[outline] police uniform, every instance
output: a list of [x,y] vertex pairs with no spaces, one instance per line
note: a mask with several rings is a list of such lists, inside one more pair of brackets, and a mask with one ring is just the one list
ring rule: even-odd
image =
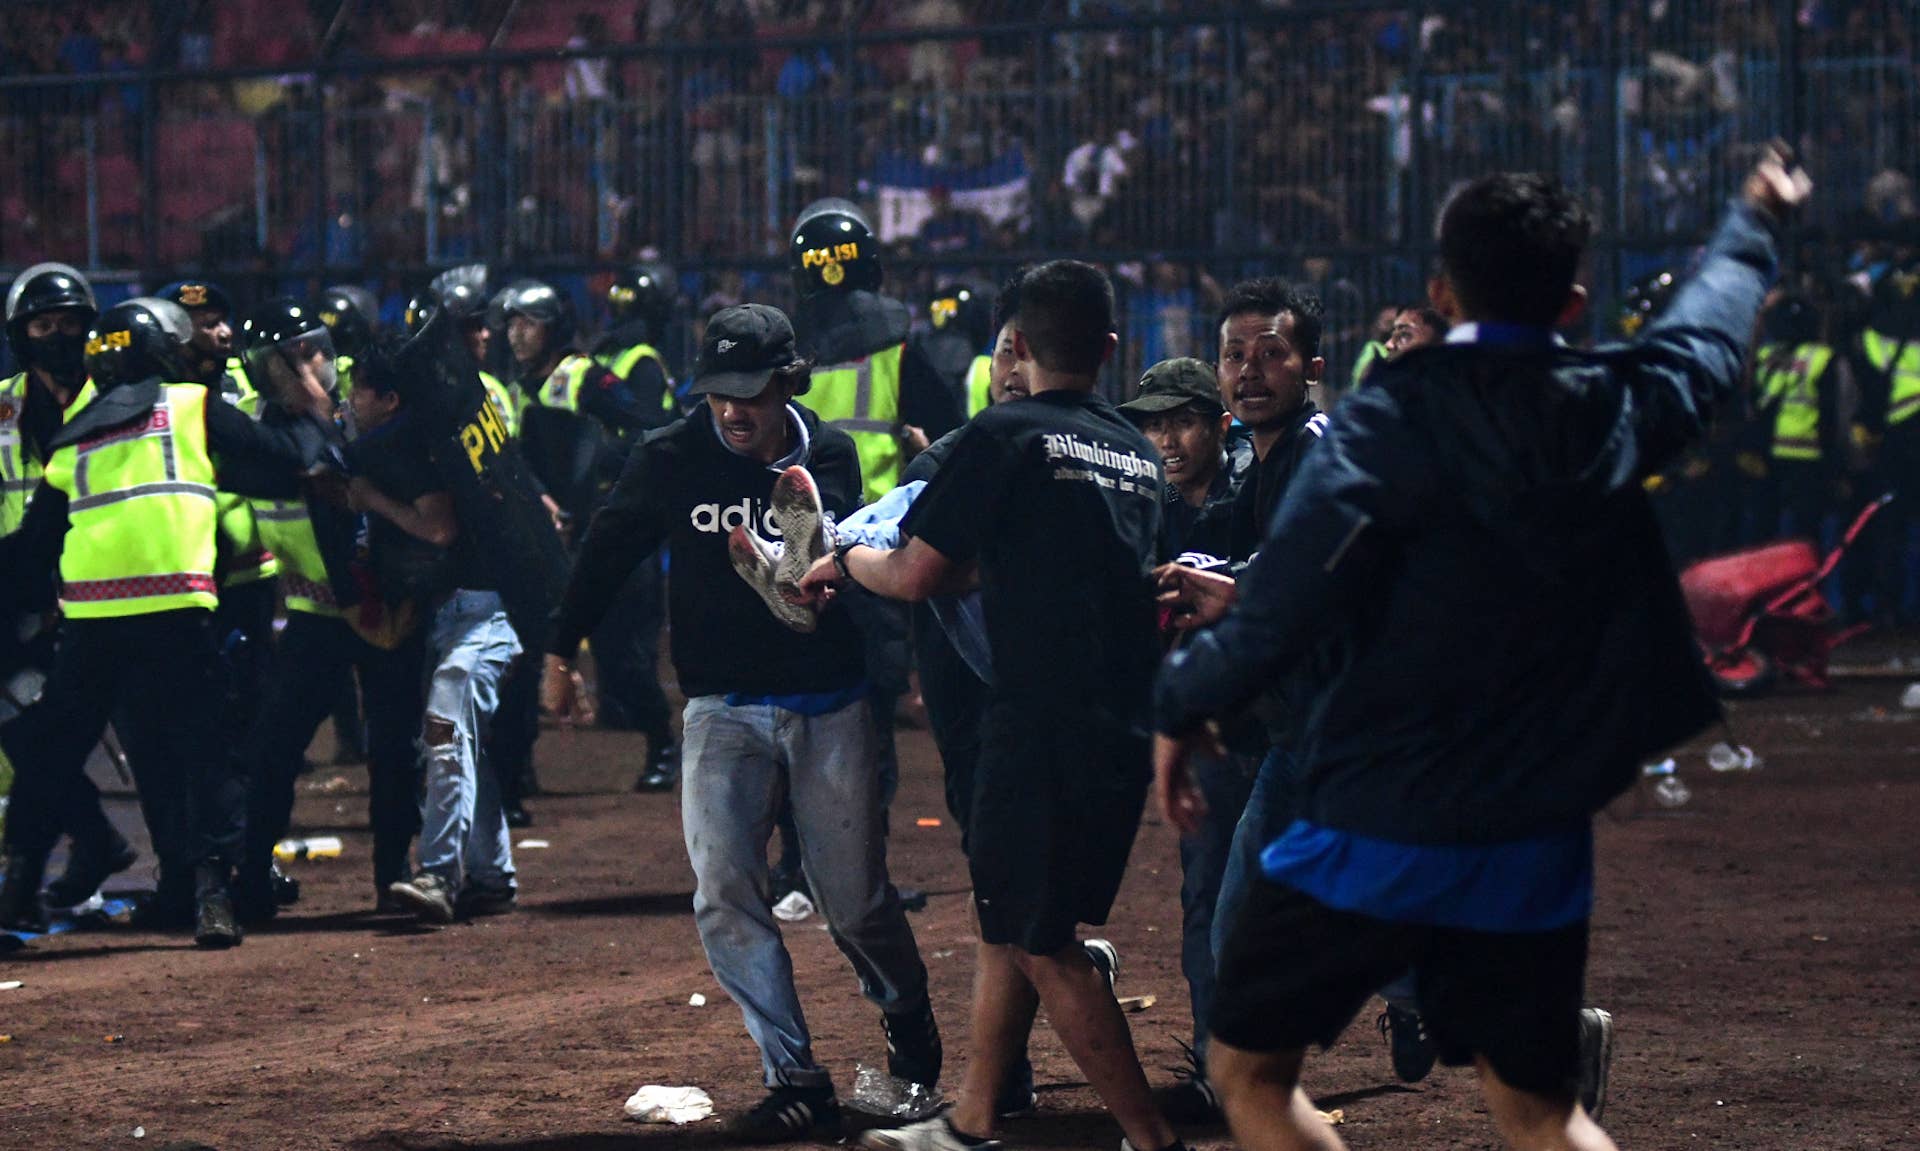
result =
[[[127,382],[139,369],[127,366],[52,439],[42,483],[0,570],[33,572],[57,554],[65,622],[62,643],[42,704],[0,735],[10,759],[35,759],[42,767],[21,777],[56,788],[79,772],[112,714],[129,749],[161,857],[162,891],[183,899],[190,883],[200,908],[196,940],[217,947],[239,942],[227,896],[226,868],[238,859],[243,795],[217,731],[219,686],[212,613],[218,601],[215,451],[223,453],[239,481],[267,460],[298,471],[318,452],[318,436],[261,434],[245,416],[211,401],[206,386],[151,378]],[[144,365],[124,339],[159,323],[184,346],[185,312],[167,301],[136,299],[107,312],[88,341],[88,362],[97,381],[114,351],[127,352],[126,365]],[[22,838],[13,862],[36,874],[52,845],[37,786],[16,798]]]
[[1844,445],[1838,434],[1837,401],[1843,389],[1846,361],[1828,343],[1810,340],[1802,343],[1763,343],[1756,353],[1755,394],[1767,440],[1767,500],[1762,506],[1759,527],[1770,538],[1776,531],[1783,536],[1819,536],[1830,507],[1836,481],[1844,477]]

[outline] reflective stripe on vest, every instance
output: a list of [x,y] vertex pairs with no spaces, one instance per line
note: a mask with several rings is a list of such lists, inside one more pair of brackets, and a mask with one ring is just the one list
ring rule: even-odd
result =
[[520,406],[516,404],[511,394],[503,383],[495,376],[487,371],[481,370],[478,374],[481,383],[506,428],[508,435],[518,436]]
[[1818,386],[1833,356],[1832,348],[1822,344],[1806,343],[1789,348],[1783,345],[1766,345],[1759,350],[1757,378],[1763,405],[1777,401],[1771,453],[1777,460],[1818,461],[1822,454],[1819,434],[1820,416]]
[[537,399],[541,405],[571,412],[578,412],[579,395],[587,373],[594,365],[594,361],[588,357],[575,353],[563,358],[539,390]]
[[1869,362],[1880,372],[1892,372],[1892,382],[1887,419],[1888,426],[1900,423],[1920,411],[1920,340],[1899,340],[1870,329],[1862,333],[1863,349]]
[[1365,377],[1373,366],[1387,358],[1387,349],[1384,343],[1377,341],[1368,341],[1357,358],[1350,375],[1350,386],[1357,389],[1363,385]]
[[42,462],[27,453],[21,425],[27,392],[26,377],[23,373],[0,381],[0,536],[11,532],[18,528],[43,471]]
[[897,486],[903,457],[896,433],[898,419],[902,362],[905,344],[900,344],[855,361],[814,369],[804,401],[824,422],[851,435],[861,462],[865,504],[874,502]]
[[282,590],[288,610],[324,616],[336,616],[340,614],[311,521],[308,507],[304,499],[280,500],[253,500],[254,514],[262,538],[272,550],[279,562]]
[[61,605],[69,618],[123,617],[184,608],[212,609],[217,601],[214,574],[217,524],[214,469],[206,443],[207,388],[195,384],[166,384],[150,414],[58,450],[46,466],[46,482],[68,495],[68,525],[61,556]]
[[662,411],[672,411],[674,407],[674,391],[672,379],[663,358],[653,346],[644,343],[631,346],[614,355],[600,357],[599,361],[624,382],[630,380],[634,370],[642,359],[651,359],[656,362],[666,383],[662,393],[661,405]]
[[992,404],[990,385],[992,358],[987,355],[978,355],[970,364],[966,379],[967,414],[970,419]]

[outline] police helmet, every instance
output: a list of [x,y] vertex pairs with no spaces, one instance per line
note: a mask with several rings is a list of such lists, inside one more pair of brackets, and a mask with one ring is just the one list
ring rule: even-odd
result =
[[854,202],[839,198],[825,198],[808,205],[800,214],[794,228],[789,248],[789,262],[799,296],[804,299],[831,292],[878,289],[882,281],[882,267],[879,257],[878,242],[868,218]]
[[1897,339],[1920,339],[1920,260],[1910,260],[1886,270],[1875,282],[1869,312],[1868,326],[1883,335]]
[[1762,313],[1761,322],[1763,337],[1766,342],[1790,347],[1818,340],[1820,335],[1820,315],[1813,301],[1801,293],[1786,293],[1775,300]]
[[317,310],[291,297],[276,297],[254,307],[242,321],[237,338],[243,367],[254,384],[264,392],[271,377],[269,365],[277,357],[291,365],[309,356],[316,350],[322,352],[330,365],[336,354],[331,331]]
[[992,293],[986,289],[966,284],[955,283],[938,289],[929,303],[929,318],[936,332],[956,332],[965,336],[969,343],[978,349],[984,349],[994,336],[992,321],[994,309]]
[[340,355],[357,355],[380,334],[379,304],[371,292],[357,285],[336,285],[324,289],[316,303],[319,317],[331,332],[334,346]]
[[8,341],[15,358],[24,365],[33,361],[26,333],[27,323],[34,316],[61,309],[73,308],[86,311],[89,324],[98,314],[98,306],[91,285],[79,271],[66,264],[48,262],[29,267],[15,278],[6,297],[5,318]]
[[548,352],[562,348],[571,342],[575,333],[575,318],[572,303],[566,294],[546,282],[532,279],[521,279],[513,282],[495,296],[490,305],[490,317],[498,327],[505,327],[508,320],[515,315],[524,316],[545,326]]
[[677,278],[672,268],[661,262],[643,262],[618,274],[608,290],[607,299],[612,322],[619,325],[638,319],[645,323],[650,337],[657,339],[662,337],[674,311],[677,298]]
[[1615,330],[1620,337],[1631,340],[1637,338],[1647,325],[1663,313],[1671,301],[1680,283],[1679,277],[1671,270],[1663,270],[1642,277],[1631,284],[1621,298],[1615,316]]
[[201,309],[214,309],[231,318],[234,313],[231,298],[219,285],[199,278],[176,281],[163,287],[155,294],[160,298],[170,300],[189,312]]
[[464,324],[485,318],[489,299],[489,269],[485,263],[474,263],[453,268],[441,273],[430,282],[429,291],[440,307],[446,308],[452,318]]
[[186,353],[194,330],[186,310],[171,300],[154,297],[137,297],[115,305],[97,318],[88,334],[85,349],[86,370],[101,392],[155,377],[169,383],[190,379]]

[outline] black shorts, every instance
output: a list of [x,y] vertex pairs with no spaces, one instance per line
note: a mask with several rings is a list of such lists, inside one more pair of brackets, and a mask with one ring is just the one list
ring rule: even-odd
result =
[[1073,943],[1079,923],[1103,924],[1119,889],[1144,806],[1151,770],[1147,738],[1102,712],[1039,714],[997,705],[988,707],[981,723],[981,748],[972,789],[972,814],[968,824],[968,859],[983,942],[1016,946],[1034,955],[1050,955]]
[[1578,1029],[1588,937],[1587,921],[1538,933],[1499,933],[1391,922],[1330,908],[1291,888],[1258,877],[1218,959],[1218,987],[1208,1020],[1209,1033],[1234,1048],[1263,1052],[1302,1050],[1310,1044],[1328,1048],[1381,986],[1413,969],[1422,1018],[1442,1062],[1459,1067],[1482,1055],[1507,1085],[1541,1095],[1571,1096],[1578,1082]]

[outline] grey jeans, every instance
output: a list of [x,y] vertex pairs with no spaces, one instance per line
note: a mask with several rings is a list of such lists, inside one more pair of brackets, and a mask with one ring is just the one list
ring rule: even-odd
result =
[[864,995],[887,1013],[920,1011],[927,999],[927,975],[910,927],[887,873],[885,821],[871,716],[864,700],[824,715],[809,716],[768,704],[729,705],[721,695],[690,699],[684,712],[682,801],[684,833],[696,879],[695,922],[715,977],[742,1010],[747,1028],[760,1050],[767,1085],[818,1086],[831,1084],[830,1074],[815,1062],[789,959],[770,905],[766,848],[784,795],[791,795],[807,881],[835,942],[853,965]]

